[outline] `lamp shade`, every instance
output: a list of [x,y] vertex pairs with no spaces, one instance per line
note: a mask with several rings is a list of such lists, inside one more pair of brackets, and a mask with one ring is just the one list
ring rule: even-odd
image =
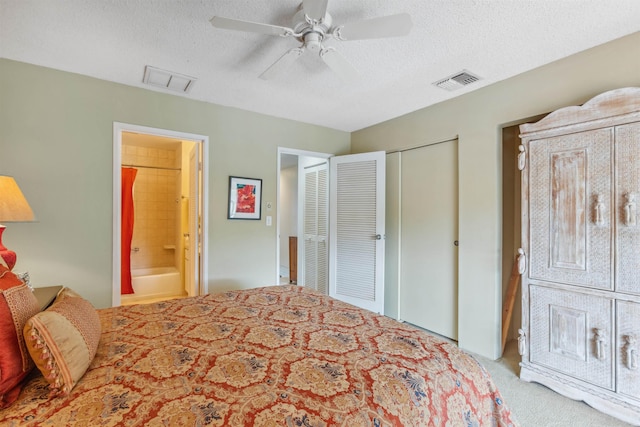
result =
[[[0,175],[0,222],[26,222],[34,220],[34,215],[29,205],[13,177]],[[2,244],[2,235],[6,227],[0,223],[0,265],[5,265],[9,270],[13,269],[17,259],[15,252],[8,249]]]
[[28,203],[13,177],[0,175],[0,223],[9,222],[28,222],[34,220],[34,215]]

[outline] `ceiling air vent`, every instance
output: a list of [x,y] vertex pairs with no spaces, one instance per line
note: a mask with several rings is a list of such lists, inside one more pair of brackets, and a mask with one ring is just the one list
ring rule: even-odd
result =
[[170,90],[187,94],[197,79],[193,77],[165,70],[150,66],[145,66],[145,70],[143,79],[143,83]]
[[465,70],[457,73],[444,79],[438,81],[433,84],[438,87],[446,90],[453,91],[480,80],[481,78]]

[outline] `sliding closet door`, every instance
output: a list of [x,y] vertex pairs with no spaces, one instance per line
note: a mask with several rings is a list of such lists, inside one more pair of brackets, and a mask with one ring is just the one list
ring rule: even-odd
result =
[[400,315],[403,320],[452,339],[457,339],[457,290],[457,247],[454,243],[457,239],[458,209],[458,197],[457,140],[401,152],[401,218]]

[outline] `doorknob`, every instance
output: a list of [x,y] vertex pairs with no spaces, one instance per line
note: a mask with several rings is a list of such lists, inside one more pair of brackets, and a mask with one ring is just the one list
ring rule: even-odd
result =
[[380,234],[376,234],[375,237],[376,240],[382,240],[383,238],[384,237]]

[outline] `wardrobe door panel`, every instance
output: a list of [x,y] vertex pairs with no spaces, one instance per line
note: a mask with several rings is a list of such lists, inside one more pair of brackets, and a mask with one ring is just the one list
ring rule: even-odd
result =
[[612,221],[612,175],[611,154],[614,129],[608,128],[530,141],[529,195],[530,199],[530,278],[534,279],[606,289],[612,289],[611,227]]
[[616,127],[616,167],[617,171],[616,204],[618,210],[616,215],[617,227],[617,261],[616,290],[622,292],[640,294],[640,220],[638,216],[640,205],[640,122],[636,122]]

